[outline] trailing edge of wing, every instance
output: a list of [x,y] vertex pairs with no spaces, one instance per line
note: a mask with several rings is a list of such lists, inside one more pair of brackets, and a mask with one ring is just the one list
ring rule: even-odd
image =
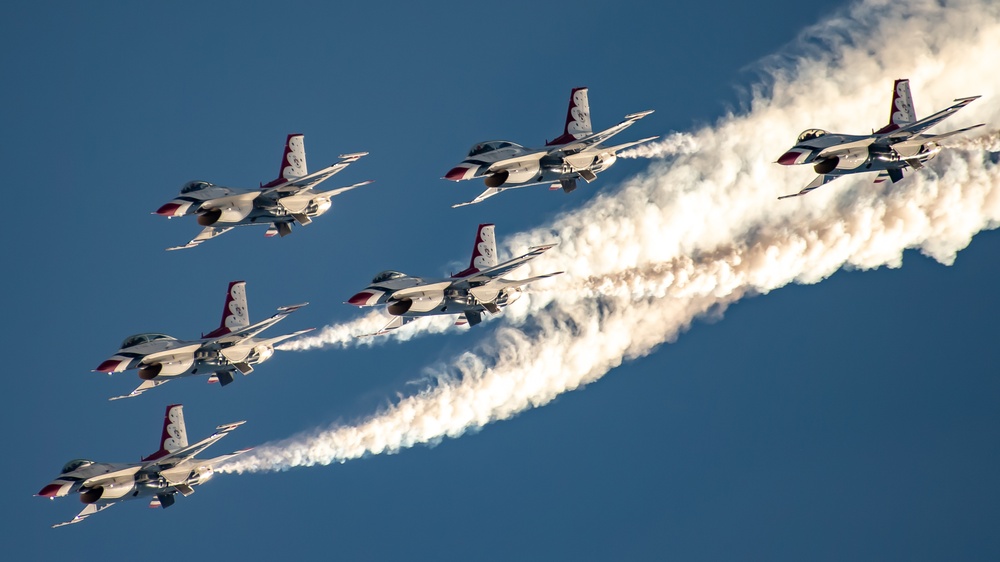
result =
[[904,139],[921,132],[934,126],[949,117],[956,112],[980,97],[979,95],[954,100],[956,103],[949,107],[936,113],[883,135],[890,138],[900,137]]
[[984,126],[986,124],[978,124],[976,125],[938,135],[926,136],[915,136],[901,142],[895,143],[890,146],[895,150],[900,151],[905,151],[909,148],[917,148],[929,142],[936,142],[955,135],[963,133],[976,128]]
[[463,281],[470,283],[484,282],[501,277],[506,274],[520,267],[529,261],[539,256],[546,251],[557,245],[553,243],[530,248],[528,252],[522,255],[497,265],[461,279]]
[[586,137],[581,138],[569,144],[554,147],[548,154],[572,152],[580,151],[592,145],[599,144],[623,131],[644,117],[654,112],[654,110],[648,110],[627,115],[622,122],[612,127]]

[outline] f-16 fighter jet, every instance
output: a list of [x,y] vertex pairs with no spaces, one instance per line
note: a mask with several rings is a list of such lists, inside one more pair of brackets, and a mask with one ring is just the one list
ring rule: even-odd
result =
[[177,492],[186,497],[194,492],[193,486],[202,484],[211,478],[215,467],[224,461],[251,450],[245,449],[210,459],[195,459],[197,455],[245,422],[243,421],[218,426],[214,434],[192,445],[188,444],[182,404],[167,405],[159,450],[135,463],[100,463],[84,459],[74,459],[65,464],[59,476],[35,495],[51,499],[77,493],[86,507],[73,519],[52,526],[57,527],[81,522],[89,516],[104,510],[121,501],[139,498],[151,498],[149,506],[167,508],[174,504]]
[[532,247],[528,253],[498,264],[493,224],[480,224],[478,230],[469,268],[446,279],[412,277],[397,271],[385,271],[378,274],[367,288],[351,297],[347,302],[360,307],[382,305],[387,305],[387,310],[394,318],[382,329],[372,335],[380,335],[397,328],[420,316],[459,314],[458,324],[476,325],[481,322],[483,311],[498,313],[500,308],[513,303],[521,294],[521,287],[531,282],[562,273],[556,272],[521,280],[508,280],[501,277],[540,255],[556,244]]
[[220,327],[196,340],[188,341],[157,333],[144,333],[127,337],[115,355],[101,363],[94,371],[111,374],[138,368],[138,374],[143,383],[128,395],[114,397],[110,400],[133,397],[176,378],[194,375],[210,375],[209,382],[225,386],[233,381],[236,370],[245,375],[253,371],[253,365],[267,361],[273,354],[275,345],[284,340],[309,332],[312,328],[268,339],[254,337],[308,303],[278,308],[278,313],[256,324],[250,325],[246,296],[245,281],[234,281],[229,284]]
[[456,207],[478,203],[507,189],[550,183],[552,189],[562,188],[567,193],[576,189],[578,177],[592,183],[598,173],[608,168],[616,161],[618,152],[626,148],[658,138],[652,137],[619,145],[607,147],[600,145],[654,111],[649,110],[627,115],[621,123],[598,133],[592,131],[587,88],[581,87],[572,90],[563,134],[540,148],[528,148],[509,141],[490,141],[478,143],[471,148],[466,159],[447,173],[443,179],[456,181],[483,178],[488,189],[471,201],[454,205]]
[[955,104],[928,117],[918,120],[914,111],[908,79],[895,80],[889,124],[870,135],[849,135],[832,133],[819,129],[810,129],[801,133],[794,146],[777,159],[777,163],[784,165],[813,164],[816,172],[820,175],[799,192],[778,197],[782,199],[803,195],[843,175],[868,172],[878,172],[875,182],[880,184],[888,178],[894,183],[903,179],[903,170],[909,167],[920,170],[924,163],[936,156],[941,149],[940,140],[982,126],[981,124],[937,135],[926,135],[921,133],[941,122],[979,97],[975,96],[956,99]]
[[155,213],[170,218],[196,214],[198,223],[206,228],[186,245],[168,248],[172,250],[191,248],[228,231],[235,226],[269,224],[266,237],[285,236],[291,232],[293,223],[307,225],[331,208],[331,198],[345,192],[372,183],[367,181],[344,187],[322,191],[317,189],[318,185],[367,154],[366,152],[341,155],[341,161],[311,174],[307,170],[303,134],[290,134],[287,138],[278,178],[260,186],[258,190],[223,187],[204,181],[190,181],[183,186],[178,197],[160,207]]

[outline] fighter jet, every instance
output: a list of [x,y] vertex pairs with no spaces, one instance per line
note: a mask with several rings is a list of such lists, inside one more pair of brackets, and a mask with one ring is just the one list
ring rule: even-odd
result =
[[455,181],[483,178],[488,189],[471,201],[454,205],[453,208],[478,203],[503,191],[509,189],[549,183],[552,189],[563,189],[567,194],[577,188],[577,178],[592,182],[598,173],[610,167],[616,160],[618,151],[659,138],[654,136],[633,142],[607,147],[600,145],[654,111],[649,110],[627,115],[621,123],[598,133],[592,131],[587,87],[580,87],[572,90],[563,134],[540,148],[528,148],[512,142],[499,140],[478,143],[471,148],[466,159],[447,173],[443,178]]
[[948,137],[982,126],[981,124],[937,135],[926,135],[921,133],[944,120],[979,97],[975,96],[956,99],[953,105],[926,118],[917,120],[907,79],[897,79],[894,85],[889,124],[870,135],[851,135],[832,133],[819,129],[809,129],[801,133],[795,145],[778,158],[777,163],[785,165],[813,164],[818,176],[798,193],[780,196],[779,199],[801,196],[843,175],[868,172],[879,172],[874,183],[882,183],[888,178],[894,183],[900,181],[906,168],[921,169],[924,163],[936,156],[941,149],[939,142]]
[[194,457],[245,422],[241,421],[218,426],[212,435],[192,445],[188,444],[182,404],[167,405],[159,450],[135,463],[100,463],[85,459],[74,459],[65,464],[59,476],[35,495],[52,499],[78,492],[80,500],[87,506],[71,520],[53,525],[54,528],[77,523],[124,500],[152,497],[149,506],[167,508],[174,504],[177,492],[186,497],[194,492],[193,486],[202,484],[211,478],[215,467],[224,461],[251,450],[245,449],[203,461]]
[[364,152],[341,155],[339,162],[311,174],[307,170],[304,146],[304,135],[291,133],[287,138],[277,179],[261,185],[258,190],[223,187],[204,181],[190,181],[183,186],[178,197],[160,207],[154,214],[171,218],[196,214],[198,223],[206,228],[186,245],[166,248],[172,250],[191,248],[228,231],[237,226],[264,224],[268,225],[265,237],[286,236],[291,232],[293,223],[307,225],[331,208],[331,198],[345,192],[372,183],[367,181],[326,191],[317,191],[317,186],[368,153]]
[[250,325],[246,296],[245,281],[234,281],[229,284],[220,327],[196,340],[182,340],[160,333],[141,333],[126,338],[115,355],[101,363],[94,371],[111,374],[137,368],[142,384],[128,395],[114,397],[109,400],[133,397],[176,378],[197,375],[210,375],[209,382],[225,386],[233,381],[236,370],[245,375],[253,371],[253,365],[267,361],[273,354],[275,345],[284,340],[309,332],[312,328],[268,339],[254,337],[308,303],[278,308],[278,313],[256,324]]
[[444,279],[412,277],[397,271],[383,271],[376,276],[368,287],[351,297],[347,302],[360,307],[386,305],[392,320],[379,331],[365,336],[381,335],[398,328],[418,317],[434,315],[459,314],[457,324],[475,325],[481,322],[483,311],[498,313],[499,309],[512,303],[521,296],[521,287],[531,282],[562,273],[550,273],[522,280],[508,280],[501,277],[540,255],[556,244],[549,244],[531,248],[527,253],[498,265],[493,224],[480,224],[478,229],[469,268]]

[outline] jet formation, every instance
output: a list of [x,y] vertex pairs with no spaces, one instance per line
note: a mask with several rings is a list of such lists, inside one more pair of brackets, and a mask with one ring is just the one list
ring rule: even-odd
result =
[[[257,336],[307,303],[278,308],[277,314],[255,324],[250,324],[245,281],[232,281],[228,287],[219,327],[195,340],[181,340],[159,332],[128,336],[114,355],[101,363],[95,371],[111,374],[135,369],[143,382],[131,393],[110,400],[134,397],[176,378],[201,375],[224,387],[234,381],[236,371],[245,375],[272,356],[278,343],[311,331],[307,329],[269,338]],[[256,189],[236,189],[199,181],[187,182],[177,197],[154,212],[169,218],[193,215],[204,229],[188,244],[167,249],[174,250],[194,247],[241,225],[267,225],[267,237],[289,235],[293,224],[307,225],[331,209],[331,198],[372,182],[366,181],[329,190],[319,190],[319,185],[368,153],[340,155],[340,161],[310,174],[306,165],[303,134],[292,134],[287,137],[278,177]],[[497,314],[518,299],[527,284],[562,273],[553,272],[517,280],[504,277],[556,246],[555,242],[527,249],[526,253],[499,263],[493,223],[479,224],[468,269],[444,278],[414,277],[395,270],[383,271],[346,302],[359,307],[383,306],[392,319],[379,331],[365,336],[383,335],[423,316],[453,315],[456,324],[473,326],[482,322],[484,313]],[[505,190],[541,184],[569,193],[575,190],[579,179],[590,182],[616,162],[619,151],[658,138],[652,137],[608,147],[602,144],[654,111],[633,112],[613,127],[596,133],[592,131],[587,88],[574,88],[571,94],[563,134],[539,148],[528,148],[506,140],[476,143],[464,160],[444,175],[447,180],[483,179],[487,189],[475,199],[452,207],[476,204]],[[216,466],[248,449],[201,461],[194,457],[244,422],[220,425],[210,437],[189,446],[181,404],[167,406],[159,450],[135,463],[102,463],[78,458],[67,463],[57,477],[35,495],[54,498],[76,493],[86,506],[74,519],[53,526],[71,525],[126,499],[150,498],[150,506],[166,508],[173,504],[177,493],[186,496],[211,477]],[[978,125],[931,136],[924,133],[979,97],[958,98],[951,106],[919,121],[913,109],[908,79],[895,81],[889,124],[870,135],[845,135],[809,128],[776,162],[782,165],[812,164],[819,176],[799,192],[778,199],[803,195],[843,175],[877,171],[876,182],[902,180],[906,168],[919,169],[942,150],[941,140],[983,125]]]
[[202,484],[212,477],[215,467],[227,460],[251,450],[245,449],[210,459],[197,459],[196,456],[245,422],[241,421],[218,426],[212,435],[192,445],[188,444],[182,404],[173,404],[166,407],[159,449],[136,463],[107,463],[78,458],[67,462],[54,480],[42,488],[36,495],[53,499],[76,493],[86,507],[71,520],[53,525],[54,528],[77,523],[122,501],[150,497],[150,507],[168,508],[175,503],[175,495],[190,496],[194,491],[193,487]]

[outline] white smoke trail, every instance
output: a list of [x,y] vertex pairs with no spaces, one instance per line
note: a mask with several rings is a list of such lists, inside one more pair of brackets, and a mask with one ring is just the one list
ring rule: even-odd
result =
[[618,156],[622,158],[661,158],[678,155],[687,154],[691,154],[699,150],[696,139],[693,135],[685,133],[671,133],[661,140],[644,144],[620,152]]
[[981,94],[985,97],[953,117],[940,131],[986,121],[992,130],[1000,120],[999,79],[987,54],[1000,52],[1000,3],[978,1],[898,3],[874,0],[856,5],[824,24],[806,30],[790,56],[769,62],[770,84],[756,89],[749,111],[690,134],[698,151],[651,163],[650,171],[544,228],[514,236],[511,247],[520,248],[559,237],[561,246],[529,264],[527,274],[566,269],[563,279],[544,280],[546,288],[569,281],[577,290],[534,293],[508,310],[494,341],[434,369],[436,383],[357,424],[320,429],[261,447],[221,468],[229,472],[257,471],[336,462],[439,440],[547,403],[559,394],[594,381],[625,360],[638,357],[673,339],[700,315],[717,314],[745,295],[766,293],[791,282],[816,283],[841,268],[900,267],[903,249],[915,248],[947,265],[980,229],[997,227],[1000,216],[1000,135],[996,131],[956,142],[926,169],[898,184],[873,187],[871,175],[840,179],[806,197],[778,202],[776,196],[797,191],[812,178],[811,170],[781,167],[772,162],[795,138],[800,129],[816,126],[843,132],[865,131],[885,123],[893,77],[910,77],[919,116],[944,107],[955,97]]

